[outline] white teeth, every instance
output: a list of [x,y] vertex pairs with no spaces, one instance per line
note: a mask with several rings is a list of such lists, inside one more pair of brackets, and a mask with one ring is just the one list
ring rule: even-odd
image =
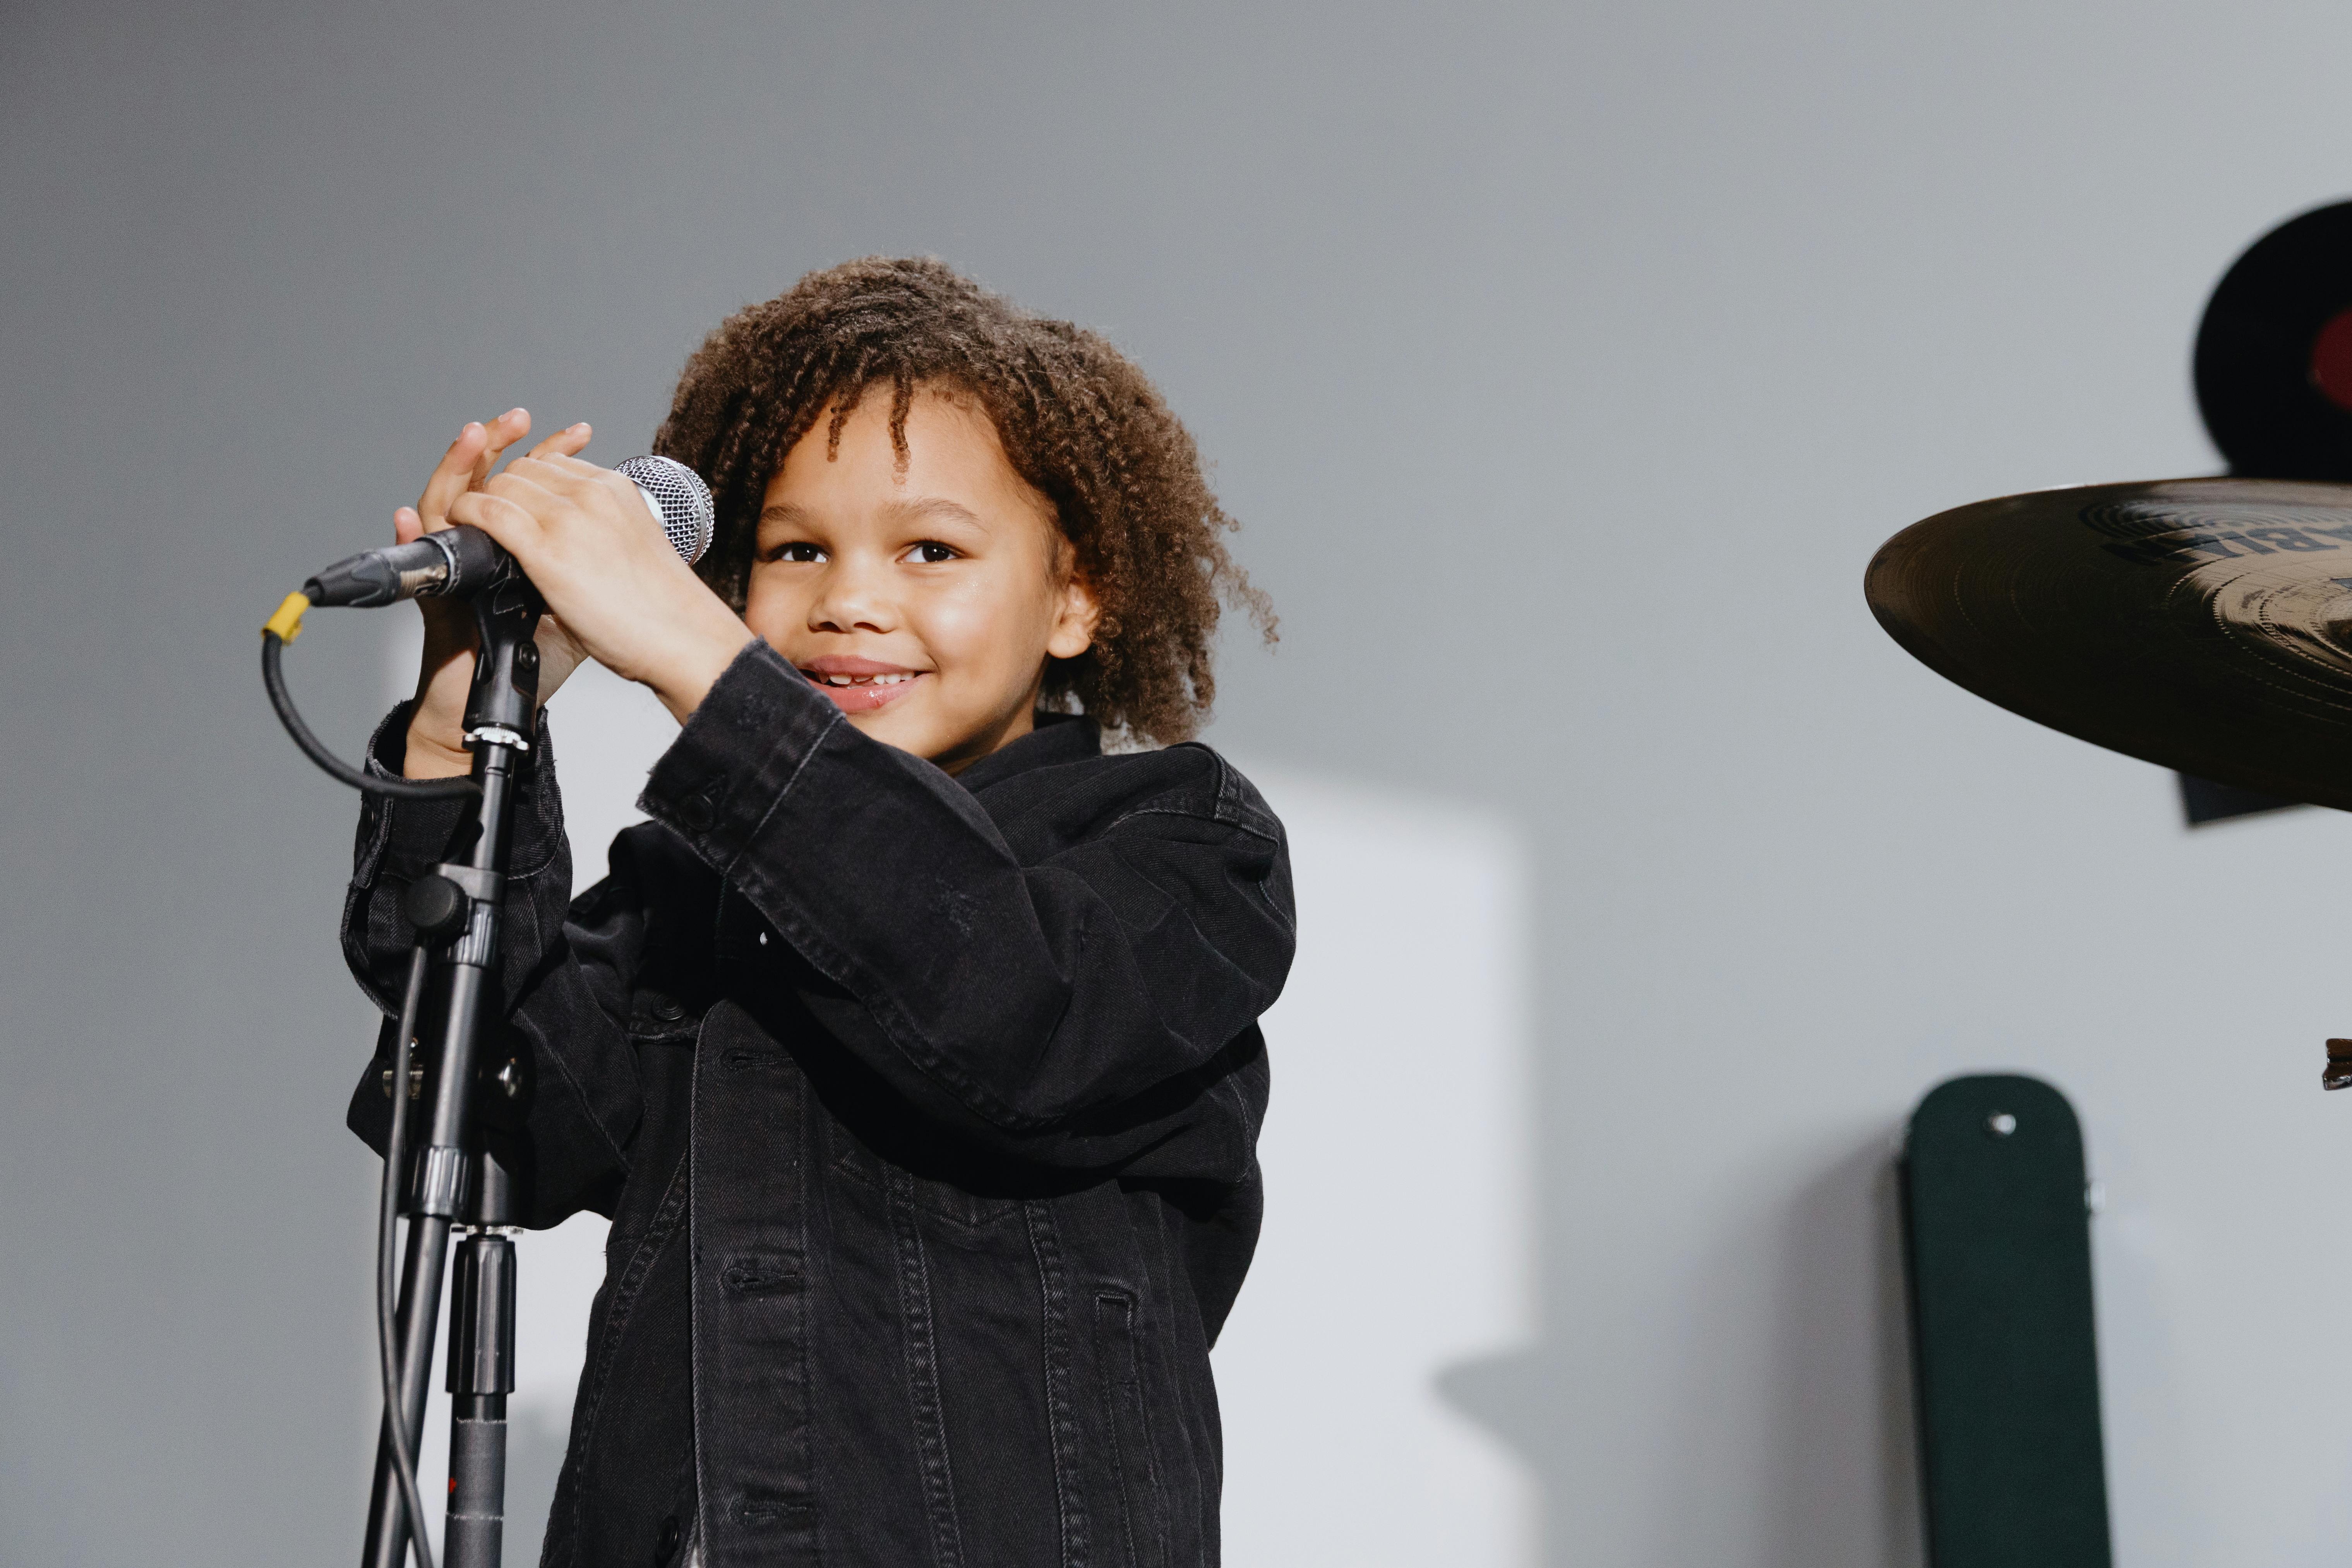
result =
[[912,674],[898,673],[871,676],[853,676],[842,674],[819,675],[815,678],[835,687],[845,687],[856,685],[892,685],[903,683],[914,678]]

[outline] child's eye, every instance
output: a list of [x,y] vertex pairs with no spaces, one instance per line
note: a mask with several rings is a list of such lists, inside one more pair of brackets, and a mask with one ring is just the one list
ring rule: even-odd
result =
[[950,547],[936,542],[923,542],[913,546],[903,559],[913,563],[940,563],[957,558],[958,552]]
[[808,542],[791,542],[776,547],[769,553],[769,560],[803,563],[821,563],[824,558],[824,553],[821,547]]

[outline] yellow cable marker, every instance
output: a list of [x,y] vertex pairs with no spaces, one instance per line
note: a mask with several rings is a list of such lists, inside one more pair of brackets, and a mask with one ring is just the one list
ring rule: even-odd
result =
[[311,603],[304,594],[297,592],[289,595],[263,626],[264,633],[275,633],[282,642],[289,643],[298,637],[302,628],[302,617]]

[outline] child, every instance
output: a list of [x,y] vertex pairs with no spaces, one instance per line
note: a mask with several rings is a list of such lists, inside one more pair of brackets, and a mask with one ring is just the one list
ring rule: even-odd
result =
[[[1097,335],[1022,313],[933,261],[865,260],[824,271],[726,321],[689,362],[656,447],[705,475],[717,499],[717,541],[698,570],[672,555],[627,481],[579,459],[586,426],[562,431],[492,479],[489,464],[530,427],[520,410],[460,435],[399,534],[470,521],[513,552],[547,599],[541,692],[588,656],[651,688],[682,723],[598,884],[566,909],[571,874],[544,721],[520,795],[503,938],[506,1042],[532,1069],[523,1131],[537,1226],[590,1208],[614,1221],[543,1563],[597,1564],[1178,1565],[1216,1561],[1221,1440],[1208,1354],[1250,1262],[1261,1211],[1255,1144],[1268,1083],[1258,1017],[1278,994],[1293,952],[1293,905],[1282,827],[1235,769],[1197,743],[1104,754],[1100,736],[1183,742],[1212,701],[1209,647],[1222,592],[1271,622],[1220,543],[1221,512],[1186,433],[1140,374]],[[402,889],[440,858],[463,806],[370,799],[344,926],[347,955],[376,1002],[394,1010],[412,935],[398,911]],[[420,777],[464,771],[460,721],[472,659],[462,606],[432,605],[419,694],[378,730],[369,765]],[[387,1105],[372,1069],[353,1101],[352,1125],[382,1148]]]

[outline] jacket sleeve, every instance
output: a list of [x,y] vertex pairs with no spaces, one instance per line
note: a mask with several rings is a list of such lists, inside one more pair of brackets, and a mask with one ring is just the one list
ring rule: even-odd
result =
[[1089,806],[1086,820],[1024,864],[971,793],[931,763],[865,737],[790,664],[756,641],[737,658],[653,771],[641,806],[681,836],[798,955],[802,1000],[839,1042],[923,1115],[964,1138],[1026,1160],[1231,1182],[1247,1177],[1265,1088],[1258,1018],[1279,993],[1294,951],[1288,864],[1279,826],[1241,777],[1204,747],[1119,760],[1132,784]]
[[[533,1179],[530,1224],[543,1227],[585,1207],[609,1215],[627,1168],[627,1153],[641,1115],[641,1100],[626,1026],[632,977],[644,936],[644,908],[626,861],[568,910],[572,868],[544,715],[517,791],[508,892],[500,915],[499,980],[503,1008],[481,1050],[523,1051],[531,1086],[520,1131]],[[369,795],[363,806],[342,925],[345,958],[362,988],[384,1015],[377,1052],[352,1097],[348,1118],[352,1129],[381,1153],[388,1138],[390,1104],[383,1085],[415,934],[399,909],[406,887],[447,857],[449,842],[474,809],[468,801],[398,801]],[[398,776],[404,760],[407,703],[386,718],[371,742],[366,765],[375,774]]]

